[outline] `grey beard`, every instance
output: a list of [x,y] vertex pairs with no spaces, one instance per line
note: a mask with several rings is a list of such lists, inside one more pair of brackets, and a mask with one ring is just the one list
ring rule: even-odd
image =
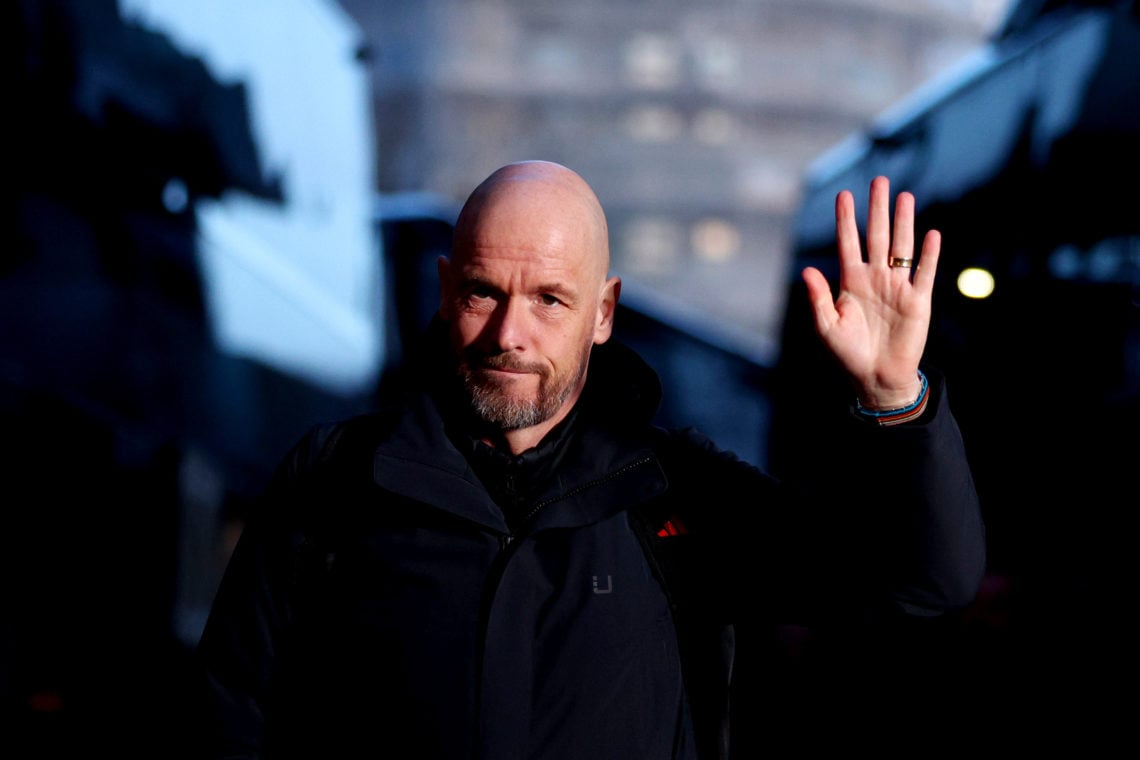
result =
[[464,379],[464,383],[470,397],[472,408],[479,418],[505,431],[532,427],[548,420],[555,414],[568,396],[574,384],[569,384],[556,395],[548,395],[540,388],[537,399],[518,400],[506,397],[499,389],[491,385],[478,383],[473,374],[467,373]]

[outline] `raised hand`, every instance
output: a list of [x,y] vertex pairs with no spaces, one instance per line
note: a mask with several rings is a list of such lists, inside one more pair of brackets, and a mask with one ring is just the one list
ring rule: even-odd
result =
[[839,291],[834,300],[825,276],[815,267],[806,267],[802,273],[813,312],[817,334],[847,372],[863,407],[874,410],[893,409],[913,404],[922,387],[916,372],[925,347],[930,320],[932,295],[941,242],[940,232],[932,229],[925,234],[919,259],[914,259],[914,197],[908,192],[900,192],[895,201],[893,235],[891,228],[889,179],[880,175],[871,181],[867,227],[866,262],[862,254],[852,195],[847,189],[838,193],[836,201],[836,225],[840,272]]

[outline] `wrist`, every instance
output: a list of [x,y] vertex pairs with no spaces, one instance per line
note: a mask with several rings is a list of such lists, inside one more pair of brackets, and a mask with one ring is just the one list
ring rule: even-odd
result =
[[922,371],[918,369],[919,392],[914,401],[901,407],[884,409],[873,409],[863,405],[857,397],[855,405],[855,412],[862,418],[882,426],[894,426],[915,419],[922,415],[925,410],[930,391],[928,379]]

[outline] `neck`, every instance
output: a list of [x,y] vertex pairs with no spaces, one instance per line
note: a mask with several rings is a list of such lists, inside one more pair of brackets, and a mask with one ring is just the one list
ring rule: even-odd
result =
[[536,447],[550,431],[566,418],[571,405],[567,404],[557,414],[540,424],[528,427],[500,432],[500,440],[483,439],[487,444],[497,448],[504,446],[509,450],[511,454],[516,456],[529,449]]

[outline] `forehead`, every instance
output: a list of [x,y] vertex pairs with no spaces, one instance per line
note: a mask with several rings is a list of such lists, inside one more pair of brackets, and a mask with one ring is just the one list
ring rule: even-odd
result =
[[459,268],[460,279],[464,281],[486,283],[505,290],[516,290],[528,292],[555,292],[571,294],[578,292],[587,284],[588,269],[582,266],[582,257],[567,256],[556,253],[542,253],[520,248],[492,247],[476,247],[463,256]]
[[581,223],[576,223],[572,216],[556,217],[541,213],[519,214],[517,209],[487,210],[479,221],[458,238],[452,252],[452,261],[466,277],[494,276],[520,276],[566,281],[575,281],[604,276],[602,271],[604,256],[596,248],[595,240]]

